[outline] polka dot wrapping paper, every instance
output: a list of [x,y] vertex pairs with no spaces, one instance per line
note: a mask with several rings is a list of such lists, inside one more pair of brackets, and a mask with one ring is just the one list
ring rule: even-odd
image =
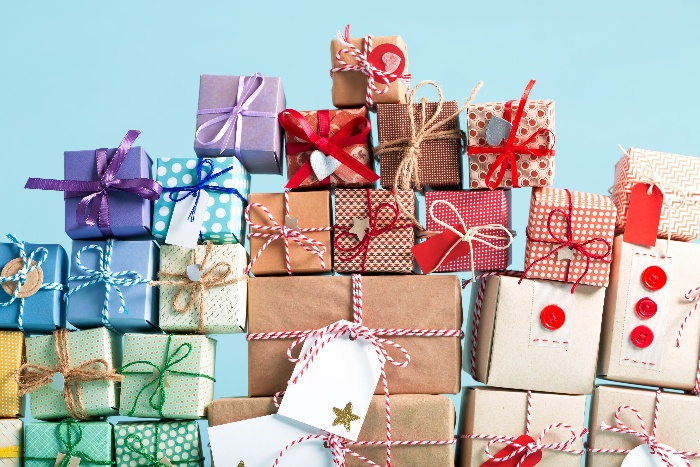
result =
[[148,466],[153,465],[143,454],[129,449],[128,446],[134,447],[134,441],[136,441],[136,446],[149,455],[159,459],[165,458],[176,467],[181,465],[194,466],[203,465],[198,423],[194,421],[168,421],[170,422],[152,423],[137,422],[133,423],[120,423],[115,426],[114,431],[116,462],[116,467],[125,467]]
[[5,417],[15,417],[21,415],[21,401],[18,395],[18,386],[14,379],[16,370],[21,366],[24,354],[24,335],[20,332],[16,332],[0,331],[0,418]]
[[23,425],[22,419],[2,419],[0,422],[0,467],[21,467],[22,463]]
[[[43,422],[39,423],[27,423],[25,427],[25,467],[49,467],[55,465],[55,461],[60,452],[66,454],[67,448],[59,437],[57,430],[59,423],[55,422]],[[71,438],[74,444],[74,457],[78,453],[85,458],[89,457],[99,462],[111,462],[113,458],[113,426],[108,422],[80,422],[70,428]],[[62,436],[66,438],[68,427],[64,425],[61,429]],[[95,464],[82,460],[80,465],[90,466]],[[78,436],[79,432],[83,436]]]

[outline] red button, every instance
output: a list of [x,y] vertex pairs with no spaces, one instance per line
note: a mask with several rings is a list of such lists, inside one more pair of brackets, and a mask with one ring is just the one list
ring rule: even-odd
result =
[[649,346],[653,342],[654,336],[653,332],[646,326],[641,325],[634,328],[630,336],[633,344],[637,347],[641,348],[645,348]]
[[556,330],[562,327],[565,321],[565,313],[563,309],[556,305],[548,305],[541,311],[540,318],[542,325],[546,328],[550,330]]
[[661,267],[657,266],[650,266],[643,271],[641,279],[643,284],[647,289],[652,290],[658,290],[662,288],[666,283],[667,279],[667,275]]
[[648,319],[652,317],[656,314],[657,310],[657,304],[652,299],[648,297],[644,297],[637,302],[635,306],[635,310],[640,319]]

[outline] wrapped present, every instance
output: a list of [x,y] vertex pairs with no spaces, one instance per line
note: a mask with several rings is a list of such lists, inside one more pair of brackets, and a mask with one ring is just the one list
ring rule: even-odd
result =
[[370,187],[380,177],[372,171],[372,156],[370,146],[370,124],[365,107],[357,109],[298,111],[289,108],[280,113],[279,120],[286,133],[287,172],[289,180],[286,189],[338,186],[343,187]]
[[170,421],[166,422],[120,422],[114,428],[116,467],[147,466],[170,466],[174,467],[197,466],[203,466],[203,460],[199,427],[197,421]]
[[610,265],[614,232],[615,207],[608,196],[545,187],[533,189],[526,235],[525,268],[524,277],[562,281],[572,283],[572,294],[579,284],[607,287],[609,281]]
[[280,194],[251,194],[250,203],[246,211],[246,220],[250,227],[250,249],[254,253],[248,268],[256,276],[299,273],[318,273],[332,270],[331,241],[331,200],[329,191],[295,192]]
[[0,329],[17,329],[30,333],[47,333],[55,331],[59,327],[65,327],[65,305],[63,295],[68,274],[68,261],[66,253],[62,246],[55,244],[32,244],[21,241],[11,234],[7,234],[10,243],[0,243]]
[[0,419],[0,467],[20,467],[24,464],[22,462],[23,454],[23,424],[22,420],[9,418],[7,419]]
[[243,245],[214,245],[208,242],[193,249],[163,244],[160,251],[161,258],[158,279],[150,284],[160,288],[160,328],[167,332],[229,333],[244,332],[246,319],[247,278],[244,274],[247,262],[247,255]]
[[659,239],[653,248],[639,246],[624,242],[622,236],[617,236],[614,241],[611,280],[606,297],[599,367],[600,376],[611,380],[659,387],[690,390],[696,386],[698,367],[698,349],[700,345],[700,322],[695,315],[700,296],[700,276],[697,272],[697,265],[700,260],[700,245]]
[[[8,417],[9,418],[23,415],[23,406],[15,376],[23,362],[24,356],[24,335],[20,332],[0,331],[0,418]],[[0,460],[0,467],[2,463]]]
[[659,391],[653,391],[616,386],[600,386],[594,391],[590,417],[587,463],[588,467],[657,466],[670,467],[700,467],[700,438],[695,427],[700,416],[700,398],[686,395]]
[[[159,241],[169,243],[166,236],[174,230],[180,231],[184,229],[189,232],[186,222],[194,222],[202,240],[208,240],[216,244],[237,243],[243,238],[243,213],[250,187],[250,176],[236,158],[218,157],[214,159],[180,158],[162,158],[157,160],[157,180],[164,184],[163,195],[154,205],[153,234]],[[171,221],[177,206],[183,202],[184,216],[178,216],[178,225],[171,227]],[[199,226],[200,215],[194,215],[203,209]],[[204,197],[208,202],[197,202]],[[189,214],[195,221],[190,221]]]
[[199,97],[194,148],[196,154],[201,157],[215,157],[222,156],[238,158],[248,172],[258,174],[281,174],[282,134],[276,117],[286,106],[281,77],[264,77],[260,72],[248,77],[242,76],[201,75],[200,80]]
[[66,312],[68,322],[80,329],[104,326],[120,332],[152,332],[157,330],[158,321],[155,309],[155,295],[147,283],[154,278],[157,267],[157,247],[151,240],[125,241],[109,239],[103,242],[85,241],[74,241],[72,246],[70,274],[68,285]]
[[60,422],[28,423],[25,428],[25,467],[76,467],[80,465],[102,465],[109,466],[114,464],[113,444],[113,425],[106,421],[86,422],[78,422],[71,419],[67,419]]
[[[249,396],[270,396],[285,389],[294,366],[287,359],[286,351],[294,339],[343,319],[353,322],[360,322],[379,338],[386,338],[402,346],[410,356],[410,364],[403,368],[387,364],[386,373],[391,394],[445,394],[458,392],[460,387],[461,329],[462,318],[460,285],[456,276],[369,276],[361,277],[361,286],[357,282],[361,276],[305,276],[252,278],[249,282],[249,358]],[[353,305],[353,296],[359,293],[363,299]],[[366,310],[358,316],[357,306]],[[384,393],[380,383],[376,393]]]
[[411,250],[415,242],[415,235],[409,215],[415,214],[415,197],[412,191],[400,191],[395,194],[391,191],[366,189],[360,190],[338,189],[335,193],[335,209],[334,270],[341,273],[358,272],[411,273],[413,269],[413,257]]
[[[655,237],[660,237],[683,241],[692,241],[698,237],[698,225],[700,221],[700,158],[641,149],[631,148],[622,157],[615,166],[615,181],[611,191],[613,201],[617,208],[616,232],[628,234],[627,224],[629,216],[634,224],[632,229],[641,229],[635,212],[640,212],[642,230],[648,231],[652,240],[647,246],[653,246]],[[633,195],[633,190],[640,185],[641,194]],[[632,203],[639,203],[635,208]],[[653,185],[653,193],[649,193]]]
[[118,370],[124,377],[121,388],[120,415],[151,418],[195,419],[204,416],[206,407],[213,399],[214,367],[216,341],[205,336],[191,335],[159,335],[125,334],[124,339],[124,365]]
[[476,282],[472,290],[472,302],[471,345],[465,345],[464,369],[472,374],[476,380],[491,386],[569,394],[587,394],[592,391],[596,373],[596,364],[606,289],[582,285],[571,295],[568,284],[558,282],[525,279],[519,284],[519,278],[504,274],[487,277]]
[[423,273],[465,271],[490,271],[505,270],[511,262],[511,245],[514,237],[511,231],[511,190],[493,190],[491,191],[430,191],[425,193],[426,207],[426,226],[429,236],[427,240],[414,246],[412,251]]
[[160,197],[162,187],[158,182],[151,180],[151,160],[142,147],[132,146],[140,131],[131,129],[124,137],[118,148],[81,151],[65,151],[64,156],[65,168],[64,172],[65,180],[30,178],[24,188],[61,191],[65,192],[65,231],[71,239],[108,238],[116,237],[122,238],[148,235],[150,230],[152,203]]
[[[213,457],[216,465],[272,465],[285,446],[296,438],[285,437],[292,433],[305,433],[301,425],[279,416],[273,415],[276,411],[272,398],[225,398],[214,401],[209,408],[208,415]],[[391,395],[390,399],[391,405],[391,429],[392,441],[397,443],[391,447],[391,465],[398,467],[415,466],[427,466],[446,467],[454,465],[453,453],[455,416],[453,404],[448,397],[433,395]],[[345,446],[351,451],[367,458],[380,465],[384,465],[386,457],[386,417],[384,396],[374,396],[366,419],[357,442],[345,441]],[[340,455],[340,459],[333,458],[332,450],[323,447],[324,442],[333,442],[326,432],[290,448],[280,457],[281,465],[318,466],[346,465],[350,467],[366,466],[366,462],[353,455]],[[250,441],[237,438],[237,443],[231,443],[227,433],[236,432],[239,426],[248,436]],[[343,464],[334,464],[333,460],[343,460]],[[266,427],[278,428],[274,432],[268,431]],[[278,417],[275,423],[270,423],[272,417]]]
[[470,105],[467,110],[469,181],[469,188],[528,187],[552,186],[554,179],[554,157],[555,153],[554,118],[554,102],[550,100],[527,100],[535,81],[531,80],[519,100]]
[[332,67],[330,71],[333,82],[332,89],[332,103],[337,108],[367,106],[371,107],[376,103],[405,103],[411,75],[407,73],[408,63],[406,45],[400,36],[374,37],[368,34],[363,38],[350,38],[350,26],[348,25],[343,33],[339,32],[331,42],[331,57]]
[[31,417],[42,420],[70,417],[81,420],[117,414],[119,392],[116,383],[123,379],[114,369],[120,364],[118,351],[119,336],[103,327],[84,331],[69,332],[64,329],[56,331],[53,335],[26,338],[26,362],[18,371],[20,395],[31,393],[30,402]]
[[585,428],[586,396],[500,390],[484,387],[464,388],[461,408],[462,412],[458,430],[457,467],[513,465],[551,467],[581,467],[584,451],[581,438],[588,432]]

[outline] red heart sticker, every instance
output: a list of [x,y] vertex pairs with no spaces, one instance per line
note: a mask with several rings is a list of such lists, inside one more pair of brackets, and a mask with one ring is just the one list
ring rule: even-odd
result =
[[[403,74],[406,64],[406,60],[402,51],[395,44],[382,44],[375,46],[369,55],[368,60],[374,68],[398,76]],[[390,82],[396,81],[395,77],[386,76],[386,79]],[[375,77],[379,82],[383,82],[384,79],[376,74]]]
[[647,246],[654,246],[656,242],[663,202],[663,193],[658,187],[654,186],[650,195],[648,193],[649,185],[644,183],[638,183],[633,186],[631,191],[627,213],[627,219],[623,236],[624,241],[630,243]]
[[[490,459],[479,466],[482,467],[516,467],[521,460],[523,460],[519,467],[535,467],[542,459],[542,451],[537,451],[524,458],[523,457],[528,453],[524,452],[520,455],[517,455],[506,461],[501,461],[497,460],[505,457],[513,453],[518,449],[512,445],[508,445],[493,456],[495,459]],[[514,440],[514,443],[523,446],[534,442],[533,438],[527,435],[522,435]]]
[[[426,240],[415,245],[411,250],[422,272],[426,274],[440,266],[440,261],[450,248],[454,247],[441,264],[445,264],[455,259],[469,254],[470,247],[468,242],[459,241],[460,237],[450,230],[445,231]],[[463,227],[456,227],[457,230],[463,233]]]

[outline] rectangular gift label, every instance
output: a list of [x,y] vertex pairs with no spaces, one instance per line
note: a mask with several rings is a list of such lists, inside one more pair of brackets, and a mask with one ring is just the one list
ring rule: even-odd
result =
[[[210,197],[205,190],[200,190],[198,196],[188,196],[179,202],[175,203],[167,233],[165,243],[188,248],[195,248],[197,243],[209,202]],[[195,208],[193,219],[190,219],[190,214],[193,208]]]
[[636,183],[632,188],[629,200],[629,205],[627,211],[627,220],[623,237],[625,242],[653,247],[656,243],[657,233],[659,228],[661,213],[663,205],[663,192],[656,186],[652,187],[651,193],[648,192],[650,187],[648,184],[640,183]]

